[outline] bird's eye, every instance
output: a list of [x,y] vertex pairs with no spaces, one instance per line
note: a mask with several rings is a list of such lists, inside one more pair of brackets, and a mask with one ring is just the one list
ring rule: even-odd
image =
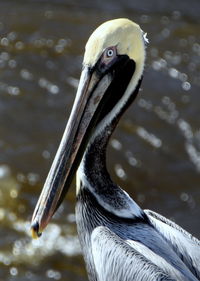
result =
[[107,55],[107,57],[112,57],[114,55],[114,51],[112,49],[108,49],[106,53]]
[[106,49],[104,51],[101,57],[101,63],[104,65],[108,65],[113,63],[117,54],[116,46],[111,46]]

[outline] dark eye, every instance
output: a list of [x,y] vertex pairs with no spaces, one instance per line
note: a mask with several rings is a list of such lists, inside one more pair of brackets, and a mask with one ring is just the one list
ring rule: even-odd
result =
[[114,50],[112,49],[108,49],[106,55],[107,53],[107,57],[112,57],[114,54]]

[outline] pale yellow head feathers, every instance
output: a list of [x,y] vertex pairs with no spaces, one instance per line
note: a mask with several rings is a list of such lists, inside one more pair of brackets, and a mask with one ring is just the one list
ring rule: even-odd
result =
[[145,55],[145,46],[144,42],[143,33],[139,26],[135,23],[127,19],[116,19],[106,22],[101,25],[93,32],[88,41],[86,45],[85,53],[84,58],[84,65],[94,66],[98,59],[106,48],[113,46],[117,46],[117,53],[121,55],[125,54],[135,61],[136,67],[140,65],[144,65]]

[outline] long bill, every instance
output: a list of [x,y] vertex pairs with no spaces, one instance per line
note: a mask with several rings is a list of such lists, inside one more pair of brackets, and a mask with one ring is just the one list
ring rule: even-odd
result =
[[108,73],[101,77],[97,71],[92,71],[87,67],[85,67],[82,72],[75,100],[70,117],[65,130],[60,144],[54,160],[48,175],[34,212],[31,225],[32,235],[35,238],[41,235],[42,232],[61,203],[65,195],[68,190],[74,175],[82,158],[85,148],[98,118],[99,105],[104,103],[104,97],[107,90],[112,81],[112,75]]

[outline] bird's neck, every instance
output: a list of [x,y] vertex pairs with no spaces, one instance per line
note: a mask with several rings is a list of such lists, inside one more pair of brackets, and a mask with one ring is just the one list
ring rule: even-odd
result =
[[106,163],[106,150],[109,139],[111,134],[111,130],[107,127],[92,139],[87,147],[86,152],[85,152],[78,171],[77,177],[79,177],[82,182],[82,186],[90,189],[92,193],[99,194],[102,196],[112,189],[114,191],[118,188],[113,182],[107,170]]
[[111,135],[118,122],[120,114],[111,120],[112,121],[104,127],[98,130],[89,143],[85,152],[77,173],[77,194],[86,189],[94,195],[100,205],[108,211],[118,216],[126,218],[133,218],[143,216],[143,212],[141,209],[129,195],[116,184],[112,180],[110,176],[106,167],[106,148]]

